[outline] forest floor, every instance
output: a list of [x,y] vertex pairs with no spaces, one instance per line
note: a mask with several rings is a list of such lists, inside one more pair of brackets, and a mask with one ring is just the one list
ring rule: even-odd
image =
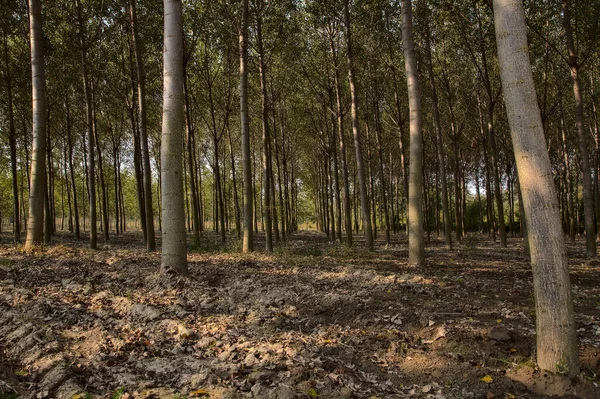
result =
[[535,337],[531,271],[518,238],[510,239],[507,250],[479,235],[470,235],[451,252],[437,238],[428,244],[426,266],[417,270],[407,265],[406,236],[395,237],[389,246],[379,239],[375,253],[331,243],[321,233],[303,231],[295,234],[274,255],[220,252],[215,234],[206,233],[202,246],[189,253],[190,278],[159,274],[160,253],[146,254],[137,234],[116,237],[96,251],[87,250],[85,240],[74,241],[70,235],[60,234],[46,250],[29,255],[9,244],[10,235],[3,235],[0,247],[0,398],[194,398],[462,398],[545,398],[554,395],[570,398],[600,398],[600,261],[583,258],[583,245],[568,247],[582,367],[581,374],[574,379],[549,375],[534,368]]

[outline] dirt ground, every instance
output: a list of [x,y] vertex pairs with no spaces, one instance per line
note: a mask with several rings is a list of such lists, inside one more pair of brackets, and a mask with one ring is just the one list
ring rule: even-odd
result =
[[146,254],[137,234],[116,237],[96,251],[86,249],[87,241],[75,241],[68,235],[59,235],[49,248],[29,255],[9,244],[10,236],[5,233],[0,244],[0,399],[21,397],[85,399],[90,398],[378,398],[545,398],[554,395],[570,398],[600,399],[600,261],[583,258],[583,244],[568,249],[574,292],[582,371],[574,380],[545,374],[534,367],[535,336],[531,272],[518,238],[512,238],[506,250],[482,236],[470,235],[450,253],[438,238],[427,245],[427,266],[419,270],[407,266],[406,236],[394,237],[394,245],[387,246],[380,240],[374,253],[344,248],[316,232],[297,232],[273,255],[258,253],[248,256],[233,252],[219,252],[215,235],[206,232],[202,245],[189,253],[190,278],[159,274],[160,253]]

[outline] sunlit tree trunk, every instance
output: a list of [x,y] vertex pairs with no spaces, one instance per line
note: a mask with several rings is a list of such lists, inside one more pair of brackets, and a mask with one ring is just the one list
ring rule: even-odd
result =
[[494,13],[497,43],[502,83],[522,194],[533,272],[536,313],[537,363],[540,368],[572,377],[579,373],[578,356],[572,298],[557,197],[536,94],[529,57],[524,11],[522,0],[494,0]]
[[425,257],[423,227],[424,220],[423,205],[423,140],[422,133],[420,87],[413,39],[412,22],[412,0],[405,0],[402,4],[402,32],[408,90],[409,96],[410,120],[409,200],[408,204],[409,256],[409,264],[423,266]]
[[45,154],[46,146],[46,110],[45,87],[45,78],[41,6],[40,0],[29,0],[29,21],[32,79],[33,133],[33,145],[31,157],[30,187],[29,196],[29,214],[27,226],[27,234],[25,248],[30,250],[33,246],[43,244],[44,234],[44,217],[46,178]]
[[162,248],[161,267],[163,271],[172,270],[184,275],[188,273],[187,264],[187,251],[185,221],[183,189],[183,163],[184,113],[183,72],[183,36],[181,0],[164,0],[164,25],[163,114],[161,144],[161,194],[163,224],[162,233]]

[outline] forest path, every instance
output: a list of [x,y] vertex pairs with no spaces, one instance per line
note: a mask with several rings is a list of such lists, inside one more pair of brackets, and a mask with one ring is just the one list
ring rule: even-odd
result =
[[[583,259],[580,246],[569,249],[582,361],[582,374],[574,381],[541,375],[531,366],[535,340],[531,272],[517,239],[511,239],[507,250],[487,241],[487,237],[470,235],[450,253],[437,238],[428,244],[426,266],[417,270],[406,265],[406,236],[394,236],[391,246],[378,239],[375,253],[363,251],[359,236],[356,250],[329,241],[322,233],[303,231],[294,234],[272,256],[264,253],[193,252],[189,254],[190,279],[159,274],[160,253],[147,254],[135,234],[125,235],[95,251],[86,250],[84,241],[73,242],[69,236],[61,236],[43,253],[25,254],[4,243],[0,247],[0,381],[0,399],[17,390],[25,397],[102,398],[174,398],[178,397],[243,398],[545,398],[554,393],[572,398],[600,398],[597,376],[600,364],[600,261]],[[216,234],[206,233],[200,249],[218,248]]]

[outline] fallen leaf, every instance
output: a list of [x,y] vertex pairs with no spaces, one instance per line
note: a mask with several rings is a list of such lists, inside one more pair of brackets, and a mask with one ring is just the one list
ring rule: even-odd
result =
[[191,393],[192,396],[199,397],[209,397],[210,395],[208,391],[204,389],[199,389],[192,392]]
[[487,375],[482,378],[481,377],[481,381],[485,382],[486,383],[491,383],[493,382],[493,378],[489,375]]

